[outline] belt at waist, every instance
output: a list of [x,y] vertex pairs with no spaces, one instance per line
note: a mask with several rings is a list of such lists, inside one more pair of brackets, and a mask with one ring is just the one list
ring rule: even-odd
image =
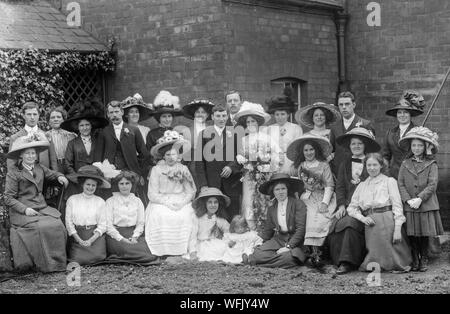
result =
[[96,225],[89,225],[85,226],[75,225],[75,228],[78,229],[83,229],[87,230],[94,229],[98,226]]
[[367,216],[376,213],[381,213],[389,211],[392,211],[392,206],[390,205],[388,206],[387,206],[376,208],[371,208],[366,210],[361,213],[365,216]]

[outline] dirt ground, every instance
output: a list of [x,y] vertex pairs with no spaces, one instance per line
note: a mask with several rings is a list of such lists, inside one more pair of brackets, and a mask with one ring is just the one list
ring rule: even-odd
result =
[[370,293],[427,293],[450,294],[450,273],[449,252],[447,248],[439,257],[432,260],[428,272],[399,274],[381,273],[381,286],[375,287],[368,286],[366,279],[369,273],[355,272],[341,276],[336,275],[333,267],[329,266],[324,273],[305,267],[288,270],[278,269],[268,269],[239,265],[229,265],[214,263],[196,263],[175,258],[170,258],[160,265],[147,267],[139,267],[127,265],[110,265],[81,268],[80,286],[67,286],[67,273],[45,274],[30,274],[8,280],[0,283],[0,294],[18,293],[69,294],[82,293],[86,294],[107,293],[137,293],[168,294],[181,293],[192,294],[227,293],[231,294],[238,293],[263,294],[267,293],[282,294],[334,293],[341,294]]

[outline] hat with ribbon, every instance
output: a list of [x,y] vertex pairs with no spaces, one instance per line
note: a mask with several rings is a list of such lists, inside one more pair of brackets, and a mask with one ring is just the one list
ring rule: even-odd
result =
[[423,140],[426,144],[426,154],[431,155],[437,153],[439,146],[438,141],[439,137],[437,133],[432,131],[425,127],[419,126],[413,128],[406,133],[406,135],[399,140],[399,144],[406,141],[410,141],[413,139],[418,139]]
[[151,148],[150,154],[157,159],[162,158],[163,154],[162,149],[167,150],[169,145],[178,149],[183,149],[179,152],[184,154],[190,150],[191,146],[190,141],[186,140],[181,134],[174,130],[167,130],[162,137],[157,140],[157,144]]
[[71,174],[67,175],[67,178],[71,181],[77,184],[81,183],[80,182],[80,179],[85,178],[93,179],[100,183],[98,187],[100,188],[107,189],[111,188],[111,184],[104,178],[103,173],[100,169],[95,166],[91,165],[86,165],[79,168],[78,172]]
[[236,114],[234,117],[235,121],[240,125],[244,127],[247,125],[246,120],[247,117],[250,116],[254,117],[257,121],[258,125],[260,126],[266,123],[270,120],[271,116],[267,113],[265,111],[261,104],[253,103],[246,101],[244,101],[241,106],[240,110]]
[[136,107],[139,111],[139,122],[147,119],[151,116],[153,109],[153,105],[151,104],[146,104],[143,100],[142,96],[140,94],[136,93],[136,94],[131,97],[131,96],[128,97],[122,101],[122,108],[124,111],[124,119],[127,123],[128,121],[128,112],[132,107]]
[[372,131],[366,128],[359,126],[361,127],[356,127],[352,129],[346,133],[340,136],[336,139],[336,143],[344,147],[349,148],[350,144],[352,138],[358,138],[362,140],[364,144],[364,153],[374,153],[380,151],[381,147],[376,141],[375,137]]
[[47,139],[43,134],[41,135],[37,133],[31,133],[31,134],[17,138],[12,144],[10,150],[7,155],[8,158],[13,159],[18,159],[22,151],[29,148],[33,148],[36,149],[36,152],[39,153],[47,149],[51,145]]
[[416,116],[421,115],[426,104],[423,97],[419,92],[412,90],[408,90],[403,93],[401,98],[394,107],[386,111],[386,115],[397,117],[397,110],[405,110],[409,112],[412,117]]

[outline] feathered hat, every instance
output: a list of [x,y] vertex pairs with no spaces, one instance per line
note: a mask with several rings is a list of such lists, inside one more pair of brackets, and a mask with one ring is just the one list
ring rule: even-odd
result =
[[153,113],[157,119],[164,113],[170,113],[175,116],[183,114],[179,102],[179,97],[172,95],[169,91],[161,90],[155,98],[153,104],[154,109]]
[[137,107],[139,111],[139,122],[148,119],[152,113],[153,108],[153,104],[146,104],[143,100],[142,96],[137,93],[132,96],[133,97],[130,96],[123,100],[122,103],[122,108],[124,111],[124,119],[127,123],[128,121],[128,111],[133,107]]
[[78,132],[78,125],[79,121],[84,119],[89,121],[92,125],[92,129],[103,128],[108,125],[109,121],[104,117],[103,105],[99,99],[96,98],[91,100],[86,100],[80,101],[73,105],[68,112],[68,119],[61,124],[61,128],[73,132]]
[[399,140],[399,144],[406,141],[410,141],[413,139],[419,139],[425,141],[426,145],[426,154],[431,155],[437,153],[439,146],[438,141],[439,137],[438,134],[425,127],[419,126],[413,128],[409,131],[407,133],[404,137]]

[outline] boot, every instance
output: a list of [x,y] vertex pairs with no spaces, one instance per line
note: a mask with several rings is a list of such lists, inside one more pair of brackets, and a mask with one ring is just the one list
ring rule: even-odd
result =
[[412,250],[412,257],[413,259],[411,267],[411,271],[417,272],[418,270],[419,272],[419,258],[418,239],[414,237],[410,237],[410,241]]
[[422,272],[426,272],[428,269],[428,246],[429,242],[428,241],[428,237],[421,237],[420,240],[421,240],[420,247],[420,252],[419,271]]

